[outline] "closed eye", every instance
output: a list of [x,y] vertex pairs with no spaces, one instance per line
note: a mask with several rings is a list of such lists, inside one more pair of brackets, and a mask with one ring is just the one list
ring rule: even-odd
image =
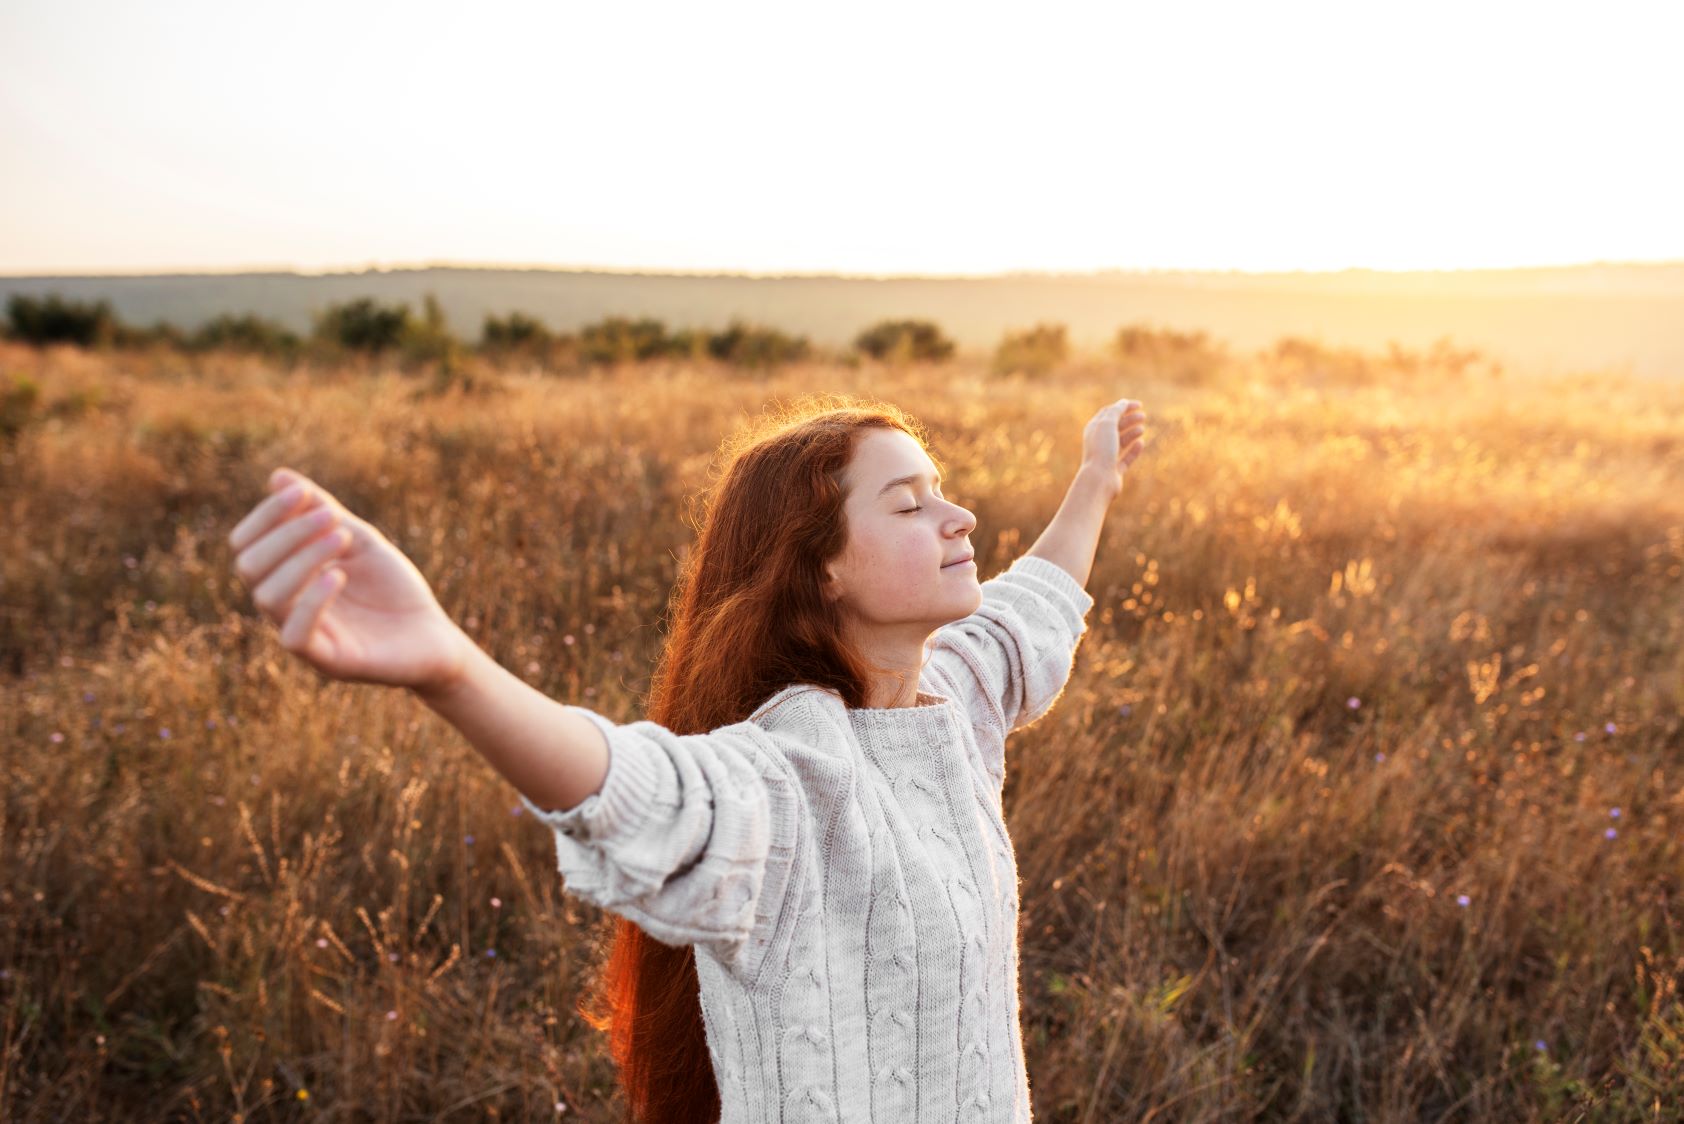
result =
[[922,506],[916,506],[909,509],[905,509],[900,512],[898,512],[903,514],[914,513],[924,510]]

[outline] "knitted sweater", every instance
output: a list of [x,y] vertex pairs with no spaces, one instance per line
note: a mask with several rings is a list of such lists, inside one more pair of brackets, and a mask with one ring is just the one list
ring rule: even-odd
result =
[[975,614],[937,630],[913,707],[849,709],[831,690],[797,683],[772,695],[747,720],[702,734],[680,735],[647,720],[621,724],[579,707],[605,733],[612,758],[602,789],[568,810],[550,812],[521,801],[553,829],[564,890],[633,921],[662,943],[694,946],[706,1037],[722,1102],[721,1124],[1029,1122],[1032,1114],[1019,1024],[1017,867],[1002,812],[1005,737],[1048,712],[1068,679],[1093,600],[1068,571],[1027,554],[982,586],[983,602]]

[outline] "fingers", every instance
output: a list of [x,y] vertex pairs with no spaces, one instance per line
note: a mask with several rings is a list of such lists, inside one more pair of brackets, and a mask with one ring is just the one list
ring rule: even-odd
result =
[[336,514],[325,506],[306,501],[307,507],[299,512],[283,511],[278,524],[266,528],[260,537],[246,545],[239,553],[235,562],[235,571],[248,586],[254,586],[265,578],[288,557],[313,538],[331,530],[341,530]]
[[254,589],[253,599],[260,609],[279,623],[295,598],[299,597],[305,585],[321,566],[337,556],[351,541],[351,533],[342,526],[292,552]]
[[229,546],[239,552],[286,519],[292,513],[311,506],[320,505],[332,510],[342,519],[348,519],[350,514],[330,493],[302,475],[285,468],[277,468],[266,483],[271,493],[238,523],[228,536]]
[[348,580],[343,571],[331,565],[313,578],[299,594],[281,629],[279,641],[287,651],[301,652],[306,649],[318,627],[322,614]]

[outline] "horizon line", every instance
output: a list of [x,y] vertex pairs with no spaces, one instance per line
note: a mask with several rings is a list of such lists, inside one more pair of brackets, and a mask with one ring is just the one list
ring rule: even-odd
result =
[[1043,278],[1089,278],[1119,276],[1205,275],[1266,277],[1277,276],[1328,276],[1344,274],[1463,274],[1577,269],[1601,267],[1684,266],[1684,258],[1581,261],[1549,264],[1393,269],[1351,265],[1337,269],[1266,269],[1174,267],[1109,267],[1089,270],[1019,269],[977,273],[868,273],[841,271],[772,271],[448,261],[368,263],[307,269],[295,265],[259,264],[222,268],[190,267],[97,272],[50,272],[0,273],[0,280],[50,280],[283,275],[306,277],[351,276],[443,270],[599,274],[639,277],[686,277],[716,279],[781,280],[926,280],[935,281]]

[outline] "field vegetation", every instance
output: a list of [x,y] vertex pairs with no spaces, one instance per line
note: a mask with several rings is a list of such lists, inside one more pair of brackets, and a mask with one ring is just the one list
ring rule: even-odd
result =
[[630,357],[652,334],[627,322],[596,334],[606,362],[548,367],[521,354],[553,343],[540,324],[511,317],[458,354],[414,326],[339,318],[401,343],[355,356],[230,345],[270,329],[251,321],[202,346],[0,341],[0,856],[0,1117],[9,1120],[618,1119],[607,1050],[577,1013],[611,919],[561,891],[549,834],[520,815],[513,791],[452,730],[404,692],[325,681],[285,651],[235,575],[226,538],[279,464],[310,474],[408,553],[470,636],[542,691],[626,722],[639,716],[671,583],[695,533],[691,505],[723,437],[769,403],[816,391],[892,400],[929,425],[954,498],[975,510],[979,574],[995,575],[1035,540],[1077,466],[1084,420],[1121,395],[1145,401],[1152,428],[1106,527],[1089,587],[1097,599],[1065,697],[1009,745],[1006,807],[1022,873],[1023,1026],[1038,1121],[1677,1120],[1684,1116],[1684,845],[1684,388],[1598,374],[1525,382],[1464,351],[1337,353],[1305,339],[1238,356],[1197,335],[1130,327],[1106,355],[1071,355],[1053,327],[1016,336],[1012,362],[945,354],[922,327],[869,336],[872,352],[827,357],[731,338],[775,365],[738,365],[705,347]]

